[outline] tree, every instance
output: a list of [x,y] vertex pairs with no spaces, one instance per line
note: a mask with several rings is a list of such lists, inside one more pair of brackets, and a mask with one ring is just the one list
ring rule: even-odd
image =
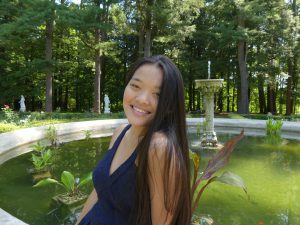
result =
[[53,76],[52,57],[53,39],[54,19],[54,14],[55,0],[51,0],[51,4],[47,13],[46,18],[46,28],[45,32],[46,36],[45,55],[45,59],[47,64],[45,69],[46,73],[46,112],[52,112],[53,109],[52,104],[52,84]]
[[[242,114],[247,114],[249,113],[249,109],[248,82],[248,76],[249,78],[247,67],[247,45],[248,45],[245,39],[246,38],[241,38],[238,42],[238,57],[240,76],[240,87],[238,105],[238,112]],[[246,28],[245,23],[245,16],[243,11],[240,7],[239,9],[238,22],[238,28],[242,31]]]
[[296,103],[296,99],[297,87],[299,78],[298,69],[298,63],[299,53],[298,55],[299,47],[299,36],[299,27],[298,20],[299,22],[297,0],[293,0],[291,6],[293,12],[293,16],[292,18],[294,26],[290,28],[290,34],[292,38],[291,41],[292,48],[291,49],[291,53],[289,57],[288,58],[288,71],[289,77],[287,81],[286,102],[286,115],[290,115],[295,112],[294,111],[294,106]]

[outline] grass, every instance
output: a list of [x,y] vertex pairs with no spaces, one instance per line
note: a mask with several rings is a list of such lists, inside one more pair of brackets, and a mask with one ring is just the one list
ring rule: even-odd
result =
[[7,123],[5,120],[5,114],[2,112],[0,112],[0,133],[2,133],[24,128],[40,126],[45,126],[45,125],[62,123],[75,122],[91,120],[95,120],[112,119],[124,118],[124,114],[123,112],[107,114],[87,113],[55,113],[57,112],[51,113],[15,113],[16,117],[14,122]]

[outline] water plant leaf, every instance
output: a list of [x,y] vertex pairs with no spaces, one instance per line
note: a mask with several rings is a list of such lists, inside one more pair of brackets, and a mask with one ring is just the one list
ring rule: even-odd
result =
[[241,130],[240,134],[231,139],[227,142],[225,144],[223,148],[213,156],[213,158],[209,160],[208,164],[201,177],[199,178],[202,180],[206,180],[210,178],[216,171],[224,167],[227,163],[234,148],[238,141],[242,139],[244,136],[244,130]]
[[214,178],[214,181],[216,181],[227,184],[234,186],[236,186],[242,188],[247,195],[247,188],[245,184],[245,183],[241,177],[231,172],[227,172],[229,171],[225,172],[220,176]]
[[43,146],[40,142],[36,142],[38,143],[32,146],[33,151],[37,152],[41,152],[45,150],[46,150],[46,146]]
[[67,171],[63,171],[61,175],[61,181],[64,185],[64,186],[67,190],[69,192],[73,192],[73,191],[75,187],[75,179],[72,173],[71,173]]
[[197,178],[200,165],[200,156],[196,153],[190,150],[189,151],[189,157],[193,162],[193,180],[192,184],[195,184]]
[[78,183],[78,187],[82,186],[88,183],[92,180],[92,172],[90,172],[87,176],[82,179],[81,180],[79,184]]
[[46,163],[44,164],[48,164],[48,162],[52,157],[52,151],[49,149],[46,151],[45,152],[43,155],[43,161]]
[[48,186],[50,184],[56,184],[61,185],[57,180],[49,178],[45,179],[44,179],[38,182],[37,184],[33,185],[33,187],[39,187]]

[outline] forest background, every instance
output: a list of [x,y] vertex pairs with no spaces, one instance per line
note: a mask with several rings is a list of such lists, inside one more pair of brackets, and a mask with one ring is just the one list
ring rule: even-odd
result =
[[79,0],[75,2],[64,0],[0,0],[0,106],[7,105],[17,111],[19,107],[20,96],[25,95],[27,111],[74,111],[78,112],[91,111],[100,113],[103,109],[104,94],[109,95],[112,112],[122,111],[122,97],[126,75],[130,66],[137,58],[154,54],[165,54],[173,60],[182,72],[185,85],[186,109],[191,112],[202,111],[203,96],[199,90],[195,90],[194,80],[208,78],[208,61],[211,61],[211,78],[224,79],[223,88],[216,95],[215,105],[218,112],[259,113],[265,113],[293,115],[300,112],[299,73],[299,3],[295,0],[113,0]]

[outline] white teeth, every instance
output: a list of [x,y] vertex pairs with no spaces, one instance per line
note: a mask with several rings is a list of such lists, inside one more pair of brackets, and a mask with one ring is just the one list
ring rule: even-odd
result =
[[138,112],[143,113],[147,113],[147,112],[141,109],[137,108],[133,106],[133,109]]

